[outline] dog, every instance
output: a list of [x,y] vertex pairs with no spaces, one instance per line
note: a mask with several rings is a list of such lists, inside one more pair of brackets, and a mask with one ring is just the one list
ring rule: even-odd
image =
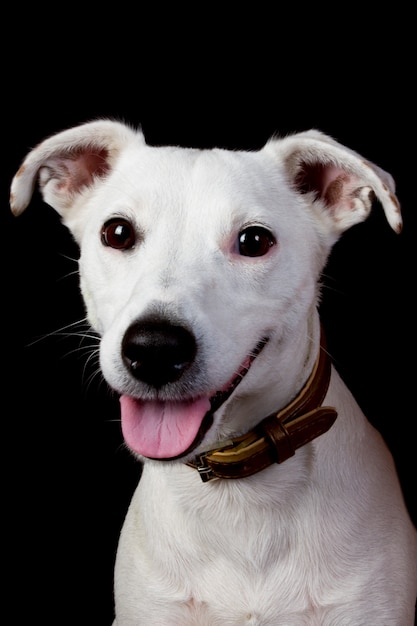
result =
[[147,145],[141,129],[115,119],[96,119],[48,137],[27,155],[11,184],[11,209],[17,216],[27,209],[37,183],[45,202],[56,210],[80,247],[79,270],[81,289],[89,322],[100,338],[100,366],[106,382],[120,397],[122,433],[127,447],[144,467],[121,530],[114,575],[115,626],[362,626],[413,626],[417,593],[417,533],[408,513],[390,452],[379,433],[371,426],[331,362],[318,310],[323,271],[333,246],[347,229],[367,219],[376,199],[396,234],[403,224],[392,175],[317,129],[269,138],[263,148],[252,151]]

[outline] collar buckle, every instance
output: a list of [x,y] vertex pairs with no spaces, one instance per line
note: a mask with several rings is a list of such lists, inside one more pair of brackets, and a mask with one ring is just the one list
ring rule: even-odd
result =
[[212,469],[208,464],[206,454],[199,455],[196,461],[196,468],[203,483],[206,483],[210,481],[218,479],[218,478],[214,473]]
[[197,470],[202,481],[204,483],[221,478],[216,475],[209,463],[207,457],[209,454],[227,448],[233,447],[235,443],[231,440],[227,440],[222,442],[218,442],[214,447],[210,446],[203,448],[196,458],[186,464]]

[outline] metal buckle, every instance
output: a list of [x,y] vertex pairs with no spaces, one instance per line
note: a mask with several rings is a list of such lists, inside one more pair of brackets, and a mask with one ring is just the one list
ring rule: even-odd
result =
[[197,469],[200,477],[203,483],[205,483],[218,478],[214,473],[211,467],[207,463],[205,454],[199,456],[197,463]]
[[205,483],[213,480],[220,479],[214,472],[212,468],[208,465],[207,458],[207,454],[230,447],[233,447],[233,440],[228,440],[223,442],[219,442],[214,448],[210,446],[203,450],[198,456],[195,461],[195,465],[201,479]]

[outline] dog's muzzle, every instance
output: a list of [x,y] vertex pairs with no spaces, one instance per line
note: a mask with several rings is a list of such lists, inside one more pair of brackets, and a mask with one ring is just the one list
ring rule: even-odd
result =
[[[187,456],[201,443],[212,424],[214,414],[231,395],[247,374],[253,362],[267,343],[267,338],[261,339],[243,359],[231,378],[223,383],[222,388],[203,391],[193,390],[194,378],[202,378],[197,356],[197,342],[192,332],[182,325],[162,316],[148,316],[133,323],[127,330],[122,340],[121,355],[124,365],[134,379],[143,384],[135,395],[122,395],[120,399],[122,432],[126,443],[135,452],[144,457],[161,460],[175,460]],[[192,370],[193,376],[187,374],[187,370]]]
[[[291,403],[276,413],[265,418],[251,431],[245,435],[212,446],[187,464],[198,471],[203,482],[217,478],[242,478],[258,472],[275,463],[281,463],[293,455],[297,449],[324,433],[331,427],[337,416],[335,408],[321,406],[327,391],[330,378],[331,362],[326,349],[324,332],[322,328],[320,351],[314,367],[307,382]],[[146,457],[162,460],[175,460],[187,455],[201,443],[205,434],[212,424],[212,416],[231,394],[249,370],[251,365],[266,344],[268,339],[262,339],[241,365],[239,371],[222,389],[211,395],[193,399],[165,400],[156,398],[149,401],[122,396],[121,400],[123,433],[126,441],[133,450]],[[161,318],[149,318],[130,325],[122,341],[122,359],[134,378],[148,385],[158,392],[165,386],[178,381],[195,361],[197,350],[196,340],[191,332],[183,326],[172,324]]]

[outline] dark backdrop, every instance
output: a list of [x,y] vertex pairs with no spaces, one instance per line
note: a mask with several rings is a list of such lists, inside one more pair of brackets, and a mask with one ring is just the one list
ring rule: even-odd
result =
[[[333,360],[373,424],[382,432],[395,458],[410,514],[417,523],[415,476],[415,314],[414,309],[416,236],[414,159],[411,150],[415,142],[415,102],[409,78],[409,51],[401,37],[395,52],[386,48],[386,36],[378,31],[368,52],[353,59],[337,36],[320,47],[313,37],[300,59],[291,59],[298,45],[295,35],[286,46],[255,49],[251,38],[232,37],[227,52],[214,58],[218,34],[209,32],[204,41],[170,38],[160,58],[161,35],[137,52],[132,42],[114,58],[114,45],[108,29],[102,40],[96,30],[94,45],[81,26],[69,37],[32,36],[23,60],[9,53],[5,69],[2,199],[3,283],[2,295],[4,360],[3,421],[4,546],[10,558],[10,592],[5,598],[15,617],[10,623],[25,623],[37,615],[44,624],[72,623],[105,625],[111,623],[113,565],[118,535],[131,495],[140,475],[140,467],[123,447],[118,420],[118,403],[102,383],[78,338],[61,330],[84,316],[76,272],[77,247],[53,210],[42,203],[37,192],[27,213],[16,219],[8,213],[8,190],[11,178],[28,150],[49,134],[96,117],[111,116],[142,126],[149,143],[253,149],[261,147],[270,135],[318,127],[393,174],[404,215],[404,232],[398,236],[390,229],[378,204],[367,222],[348,231],[335,247],[327,268],[322,313]],[[359,44],[351,33],[350,50]]]

